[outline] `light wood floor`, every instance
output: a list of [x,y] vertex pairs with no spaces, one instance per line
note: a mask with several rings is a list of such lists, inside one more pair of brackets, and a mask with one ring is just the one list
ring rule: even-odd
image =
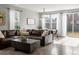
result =
[[[79,55],[79,44],[77,47],[73,47],[72,49],[72,47],[67,45],[68,46],[64,45],[63,41],[64,42],[67,42],[70,38],[71,40],[71,42],[69,41],[71,44],[72,40],[72,38],[58,37],[60,38],[55,38],[52,43],[44,47],[41,47],[37,49],[31,54],[29,55]],[[0,50],[0,55],[27,55],[29,54],[19,51],[15,51],[13,47],[10,47],[6,48],[2,50]],[[65,39],[66,41],[64,41]],[[75,44],[74,42],[73,44]],[[74,39],[75,39],[75,38],[74,37]],[[66,39],[67,39],[68,40],[66,40]],[[77,40],[78,40],[78,39],[77,38]],[[78,43],[78,42],[77,41],[77,43]]]
[[79,38],[79,32],[67,32],[67,36],[72,37],[74,37]]

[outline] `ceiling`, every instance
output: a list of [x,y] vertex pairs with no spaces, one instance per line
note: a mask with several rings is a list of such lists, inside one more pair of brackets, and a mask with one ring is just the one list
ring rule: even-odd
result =
[[45,12],[50,11],[62,10],[66,9],[70,9],[79,8],[79,4],[16,4],[14,5],[20,7],[24,8],[37,12],[43,12],[43,8],[45,8]]

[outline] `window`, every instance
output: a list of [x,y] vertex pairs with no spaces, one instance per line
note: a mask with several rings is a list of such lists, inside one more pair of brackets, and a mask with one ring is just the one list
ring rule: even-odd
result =
[[10,15],[9,13],[10,17],[10,30],[16,29],[20,29],[20,12],[13,9],[10,9]]
[[42,15],[42,28],[45,29],[56,29],[57,21],[57,15],[55,14],[51,14],[53,15]]

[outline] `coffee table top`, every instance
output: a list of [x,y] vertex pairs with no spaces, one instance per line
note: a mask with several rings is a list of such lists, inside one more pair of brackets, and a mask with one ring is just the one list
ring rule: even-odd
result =
[[32,39],[26,38],[26,40],[22,40],[21,38],[14,38],[16,39],[12,39],[11,41],[20,42],[30,44],[32,44],[39,41],[39,40]]

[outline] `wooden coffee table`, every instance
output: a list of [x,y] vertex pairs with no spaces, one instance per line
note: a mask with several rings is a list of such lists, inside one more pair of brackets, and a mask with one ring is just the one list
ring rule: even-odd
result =
[[11,47],[12,45],[15,49],[16,50],[24,51],[25,52],[30,53],[34,51],[36,51],[34,50],[40,47],[40,41],[39,40],[31,39],[22,40],[22,38],[15,38],[17,39],[12,39],[11,42]]

